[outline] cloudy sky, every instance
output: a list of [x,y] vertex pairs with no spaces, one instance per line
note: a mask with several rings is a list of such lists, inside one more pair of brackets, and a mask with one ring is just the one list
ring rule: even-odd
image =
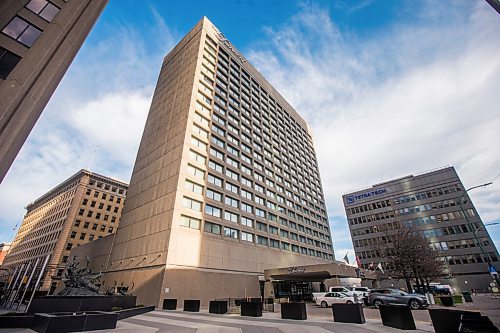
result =
[[[209,18],[310,124],[313,131],[337,259],[341,259],[349,249],[352,261],[353,251],[341,198],[342,194],[394,178],[450,165],[454,165],[466,187],[494,180],[494,185],[469,192],[485,224],[500,221],[500,92],[500,16],[483,0],[431,1],[370,0],[266,1],[191,1],[174,2],[156,1],[111,0],[108,6],[62,81],[0,187],[0,241],[10,241],[16,232],[12,229],[22,220],[26,205],[82,168],[87,168],[95,149],[96,155],[91,170],[125,181],[129,180],[162,58],[204,14]],[[500,243],[500,225],[487,227],[498,247]]]

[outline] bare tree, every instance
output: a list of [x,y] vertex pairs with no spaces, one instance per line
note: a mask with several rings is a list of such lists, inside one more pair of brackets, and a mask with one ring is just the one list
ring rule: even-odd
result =
[[380,249],[381,254],[385,259],[388,269],[387,274],[393,278],[405,280],[409,292],[413,291],[412,280],[415,281],[417,288],[427,285],[434,279],[445,274],[445,266],[440,258],[440,253],[430,246],[429,242],[418,229],[412,228],[401,228],[391,232],[387,237],[392,246],[386,246]]

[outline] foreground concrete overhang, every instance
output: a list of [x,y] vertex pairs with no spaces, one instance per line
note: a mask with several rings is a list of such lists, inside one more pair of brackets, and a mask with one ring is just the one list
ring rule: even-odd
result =
[[370,280],[375,280],[376,276],[375,272],[347,265],[340,262],[333,262],[333,263],[288,267],[270,269],[264,270],[265,279],[266,281],[273,280],[307,281],[308,282],[321,282],[327,279],[334,278],[342,278],[359,277]]

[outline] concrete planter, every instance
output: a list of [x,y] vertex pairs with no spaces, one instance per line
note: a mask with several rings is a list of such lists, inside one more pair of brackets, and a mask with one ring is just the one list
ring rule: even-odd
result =
[[380,305],[379,309],[383,325],[404,330],[415,330],[416,328],[412,313],[410,308],[404,305]]
[[298,302],[300,303],[285,303],[281,304],[281,318],[284,319],[305,320],[307,319],[306,303],[302,303]]
[[176,310],[177,306],[177,299],[164,299],[162,309],[165,310]]
[[136,296],[111,296],[100,295],[96,296],[47,296],[33,299],[33,300],[27,312],[31,314],[36,313],[76,312],[91,311],[111,311],[113,307],[121,307],[122,309],[126,309],[135,307],[136,301]]
[[200,306],[200,300],[184,300],[184,302],[183,311],[194,312],[199,312]]
[[155,310],[155,306],[145,306],[143,307],[139,307],[128,309],[117,311],[114,312],[118,314],[118,320],[126,319],[127,318],[145,313]]
[[333,304],[332,309],[334,320],[336,322],[351,323],[364,324],[365,320],[362,304]]
[[480,316],[479,312],[468,311],[464,311],[452,309],[433,309],[429,308],[428,310],[430,315],[433,326],[436,333],[454,333],[458,332],[462,315],[465,314],[471,316]]
[[34,317],[34,315],[25,314],[19,313],[20,314],[15,313],[17,314],[5,314],[0,316],[0,328],[30,328],[32,325]]
[[209,313],[220,314],[226,314],[228,311],[228,302],[226,301],[210,301],[209,304]]
[[32,327],[33,330],[40,333],[58,333],[73,332],[97,330],[110,329],[116,328],[116,324],[118,317],[117,313],[94,311],[93,312],[69,313],[55,313],[51,314],[39,313],[35,314]]
[[262,303],[260,302],[255,302],[241,301],[241,316],[261,317],[262,315]]

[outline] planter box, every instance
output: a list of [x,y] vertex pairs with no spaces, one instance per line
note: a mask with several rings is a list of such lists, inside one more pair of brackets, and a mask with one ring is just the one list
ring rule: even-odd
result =
[[452,296],[441,296],[439,297],[440,303],[444,306],[453,306],[453,300]]
[[184,300],[184,304],[183,311],[195,312],[199,312],[200,304],[200,300]]
[[22,313],[16,314],[18,313],[14,314],[9,314],[1,315],[0,318],[0,328],[30,328],[32,325],[34,317],[34,315],[30,315]]
[[305,320],[307,319],[306,304],[304,303],[285,303],[281,304],[281,318],[284,319]]
[[136,296],[111,296],[100,295],[96,296],[47,296],[33,299],[33,300],[27,312],[31,314],[36,313],[76,312],[91,311],[111,311],[113,307],[121,307],[122,309],[126,309],[135,307],[136,301]]
[[93,311],[74,314],[72,313],[56,313],[52,314],[38,313],[34,315],[33,324],[31,328],[37,332],[42,333],[56,333],[73,332],[97,330],[110,329],[116,328],[116,324],[119,314],[107,312]]
[[462,295],[452,295],[453,304],[459,304],[463,303],[463,300]]
[[412,313],[410,308],[404,305],[380,305],[379,309],[383,325],[404,330],[415,330],[416,328]]
[[260,302],[253,302],[241,301],[241,316],[261,317],[262,315],[262,303]]
[[459,331],[461,317],[464,314],[472,316],[480,316],[480,312],[466,311],[451,309],[433,309],[429,308],[428,310],[430,315],[433,326],[436,333],[455,333]]
[[209,304],[209,313],[220,314],[226,314],[228,311],[228,302],[226,301],[210,301]]
[[499,332],[491,320],[487,316],[483,316],[479,313],[463,313],[461,317],[459,332]]
[[167,310],[176,310],[177,306],[177,299],[164,299],[162,309]]
[[118,314],[118,320],[120,320],[134,316],[149,312],[155,310],[155,306],[145,306],[143,307],[139,307],[128,309],[118,311],[114,312]]
[[364,324],[365,320],[363,308],[361,304],[332,304],[332,310],[335,323],[336,322],[351,323]]

